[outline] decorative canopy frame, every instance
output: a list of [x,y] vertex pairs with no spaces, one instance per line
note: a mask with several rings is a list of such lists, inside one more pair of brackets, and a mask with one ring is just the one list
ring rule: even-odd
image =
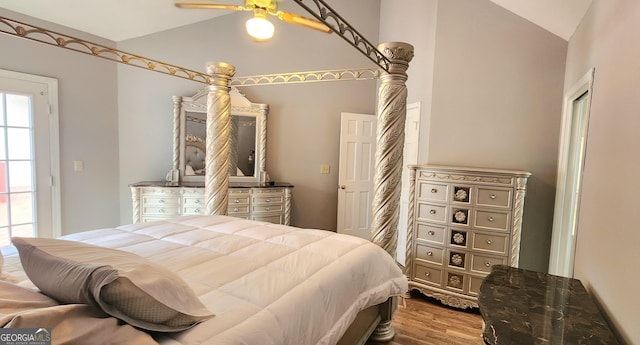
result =
[[[229,93],[231,86],[252,86],[274,84],[379,79],[377,114],[377,145],[375,163],[373,215],[370,239],[395,257],[397,241],[404,134],[404,125],[406,117],[407,90],[406,85],[408,67],[413,55],[413,46],[400,42],[383,43],[376,48],[323,0],[293,0],[301,7],[329,27],[338,35],[382,69],[336,70],[275,74],[236,78],[234,65],[222,62],[209,63],[204,73],[126,52],[0,16],[0,32],[11,35],[95,56],[116,62],[202,83],[209,85],[206,127],[207,140],[206,155],[205,198],[207,213],[227,215],[228,167],[230,163],[229,139],[231,126],[230,115],[231,106]],[[372,337],[384,342],[392,339],[394,334],[390,317],[377,327]]]

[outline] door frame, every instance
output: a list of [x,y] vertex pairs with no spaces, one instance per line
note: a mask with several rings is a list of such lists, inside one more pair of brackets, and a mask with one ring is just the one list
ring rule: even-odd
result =
[[[47,97],[49,117],[49,144],[50,166],[49,168],[51,173],[49,186],[51,194],[51,231],[46,233],[47,237],[57,237],[61,236],[61,212],[60,179],[59,124],[58,84],[58,79],[14,71],[0,69],[0,78],[14,79],[43,84],[47,86]],[[38,225],[38,237],[42,234]],[[37,187],[42,189],[42,186]]]
[[[588,125],[591,106],[593,84],[595,68],[591,68],[578,82],[574,84],[564,96],[559,149],[557,178],[553,225],[548,273],[568,277],[573,277],[574,262],[577,233],[579,206],[580,201],[578,197],[570,207],[565,207],[565,199],[572,193],[579,193],[582,187],[582,178],[578,175],[579,181],[575,190],[567,185],[568,175],[568,168],[570,156],[572,131],[574,120],[574,102],[586,94],[589,98],[586,102],[586,109],[584,119],[586,128],[585,139],[588,134]],[[571,216],[575,219],[574,228],[570,229],[562,227]],[[582,155],[582,161],[580,171],[582,176],[586,151],[586,139],[585,141],[585,150]]]

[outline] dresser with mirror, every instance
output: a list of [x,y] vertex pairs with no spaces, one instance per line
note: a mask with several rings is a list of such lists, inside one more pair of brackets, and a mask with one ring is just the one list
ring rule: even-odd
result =
[[[173,96],[174,114],[173,167],[168,173],[165,181],[142,181],[131,184],[134,223],[166,219],[178,216],[202,214],[206,212],[204,203],[206,140],[207,87],[190,97]],[[231,109],[230,157],[229,172],[228,205],[227,211],[229,216],[289,225],[291,211],[292,185],[284,182],[271,181],[266,171],[267,120],[269,109],[267,104],[252,103],[235,88],[230,91]]]

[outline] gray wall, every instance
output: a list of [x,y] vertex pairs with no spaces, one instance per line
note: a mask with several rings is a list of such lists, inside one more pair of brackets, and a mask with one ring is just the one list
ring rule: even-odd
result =
[[[63,234],[104,227],[119,225],[118,156],[118,128],[116,82],[116,68],[115,63],[41,43],[6,35],[0,35],[0,68],[20,72],[55,78],[58,80],[61,190],[61,217]],[[106,45],[113,46],[113,42],[53,24],[28,17],[0,8],[0,15],[13,19],[89,40]],[[73,160],[84,160],[84,172],[73,172]]]
[[409,64],[407,86],[408,91],[407,104],[421,102],[421,114],[418,162],[428,162],[431,112],[432,106],[433,84],[436,35],[436,28],[438,21],[438,0],[381,0],[380,33],[380,42],[400,41],[409,43],[414,46],[414,58]]
[[[442,1],[403,1],[383,0],[381,15],[381,38],[406,41],[415,45],[416,55],[409,68],[409,102],[422,101],[422,116],[419,160],[423,163],[515,169],[530,171],[533,175],[529,182],[524,215],[520,267],[542,271],[547,271],[553,212],[558,139],[562,102],[562,93],[567,42],[558,37],[488,1],[466,0]],[[429,17],[421,21],[417,16]]]
[[488,1],[457,0],[439,2],[435,62],[434,85],[429,154],[429,163],[526,170],[533,174],[528,183],[522,231],[520,267],[542,271],[547,270],[554,201],[558,139],[562,102],[562,92],[567,42],[560,38]]
[[[337,183],[340,119],[340,112],[375,113],[376,81],[354,81],[325,83],[261,86],[241,89],[251,101],[270,104],[267,137],[267,170],[273,180],[293,183],[292,224],[297,226],[330,229],[336,228]],[[118,48],[199,71],[205,71],[205,61],[224,61],[237,66],[237,76],[347,68],[374,67],[373,63],[336,35],[328,35],[275,20],[276,32],[274,39],[264,43],[254,43],[245,35],[244,26],[248,13],[239,12],[184,27],[118,43]],[[172,95],[192,95],[204,85],[126,66],[118,66],[118,76],[121,222],[131,222],[131,193],[126,185],[143,180],[163,180],[172,163]],[[379,7],[378,1],[356,0],[336,3],[334,8],[372,42],[377,42]],[[294,3],[284,3],[282,8],[301,13],[302,9]],[[320,174],[320,164],[330,164],[331,174]]]
[[598,300],[626,341],[631,344],[640,344],[640,330],[638,326],[640,301],[637,287],[640,283],[640,277],[637,273],[640,262],[637,246],[640,241],[640,234],[634,214],[640,206],[640,202],[637,196],[640,192],[637,181],[640,174],[640,164],[636,158],[640,142],[638,131],[640,127],[638,82],[640,78],[640,70],[637,66],[640,59],[640,43],[635,38],[640,31],[640,1],[605,1],[595,0],[569,44],[565,87],[566,91],[583,76],[590,68],[595,67],[595,71],[584,172],[582,195],[580,202],[575,262],[575,275]]

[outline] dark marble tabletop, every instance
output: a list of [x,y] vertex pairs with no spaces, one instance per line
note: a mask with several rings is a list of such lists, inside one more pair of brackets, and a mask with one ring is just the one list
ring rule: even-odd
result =
[[493,345],[530,344],[603,344],[609,345],[620,344],[612,332],[592,298],[579,280],[505,266],[492,266],[492,270],[482,283],[478,299],[479,307],[485,324],[483,335],[485,343]]
[[[131,187],[176,187],[199,188],[204,188],[204,182],[187,182],[183,181],[181,182],[175,183],[164,181],[142,181],[128,185]],[[229,182],[229,187],[236,188],[260,188],[283,187],[293,187],[293,185],[287,182],[269,181],[271,182]]]

